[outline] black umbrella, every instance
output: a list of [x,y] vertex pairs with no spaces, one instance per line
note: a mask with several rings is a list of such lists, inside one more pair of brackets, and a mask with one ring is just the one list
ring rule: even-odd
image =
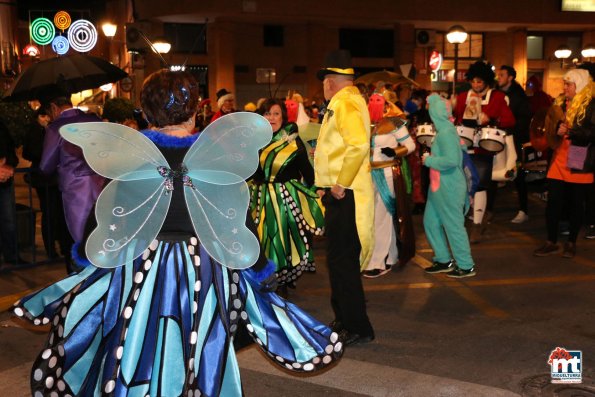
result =
[[105,60],[100,58],[86,55],[77,54],[44,60],[33,65],[20,75],[5,94],[5,99],[9,101],[39,99],[53,92],[73,93],[88,89],[95,88],[105,84],[115,82],[127,76],[127,73]]

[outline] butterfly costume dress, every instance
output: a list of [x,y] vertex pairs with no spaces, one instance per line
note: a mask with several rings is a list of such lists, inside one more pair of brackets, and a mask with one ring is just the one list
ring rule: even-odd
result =
[[300,275],[306,271],[315,271],[312,243],[312,235],[323,235],[324,216],[320,202],[314,186],[314,172],[303,143],[298,136],[297,127],[293,122],[273,134],[271,142],[261,150],[258,168],[252,179],[251,191],[251,212],[257,226],[258,236],[266,256],[277,265],[276,271],[280,285],[286,284],[292,286]]
[[263,117],[249,113],[235,113],[217,120],[197,137],[176,138],[151,130],[139,132],[118,124],[104,123],[69,124],[60,130],[64,138],[82,147],[87,160],[94,170],[111,180],[96,202],[97,228],[87,237],[85,251],[91,265],[15,303],[14,314],[38,324],[51,324],[50,334],[31,371],[32,396],[241,396],[243,392],[233,342],[238,327],[244,327],[272,361],[290,370],[306,372],[317,370],[333,362],[342,354],[343,346],[336,333],[295,306],[262,288],[263,275],[272,274],[272,265],[262,254],[255,233],[246,227],[249,192],[244,180],[256,170],[258,150],[270,141],[271,126]]

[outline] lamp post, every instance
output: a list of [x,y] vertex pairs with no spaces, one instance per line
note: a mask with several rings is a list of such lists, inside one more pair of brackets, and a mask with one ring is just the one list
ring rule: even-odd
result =
[[558,47],[558,49],[554,52],[554,56],[558,59],[560,59],[561,67],[562,69],[564,66],[564,60],[570,57],[572,53],[571,49],[566,45],[562,45]]
[[448,31],[446,35],[447,41],[452,44],[454,44],[454,50],[455,54],[454,61],[454,70],[452,90],[452,95],[455,95],[455,90],[457,77],[458,59],[458,45],[464,43],[467,39],[468,35],[466,31],[462,26],[458,25],[453,25]]

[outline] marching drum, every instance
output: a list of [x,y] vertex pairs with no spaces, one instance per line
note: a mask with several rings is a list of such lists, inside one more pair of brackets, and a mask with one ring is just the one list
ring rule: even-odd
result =
[[479,142],[479,146],[484,149],[488,151],[496,153],[500,152],[504,149],[506,142],[505,138],[506,136],[506,132],[502,130],[498,129],[494,127],[485,127],[481,129]]
[[473,146],[475,133],[476,133],[476,129],[471,127],[467,127],[462,125],[460,125],[456,127],[458,135],[464,141],[467,146],[468,147],[469,147]]
[[433,139],[436,134],[433,124],[427,123],[419,124],[416,128],[416,136],[417,142],[428,147],[430,147]]

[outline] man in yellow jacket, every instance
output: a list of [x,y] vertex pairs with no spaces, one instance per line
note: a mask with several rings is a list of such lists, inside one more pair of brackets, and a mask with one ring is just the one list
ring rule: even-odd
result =
[[365,268],[371,256],[373,247],[374,195],[369,163],[370,143],[370,121],[366,103],[353,83],[354,74],[350,54],[346,51],[333,51],[326,55],[325,67],[316,74],[323,83],[325,99],[330,100],[322,124],[314,157],[315,178],[325,209],[325,226],[327,238],[327,259],[331,289],[331,302],[336,319],[330,324],[334,331],[340,332],[346,345],[369,342],[374,339],[374,332],[367,315],[360,271]]

